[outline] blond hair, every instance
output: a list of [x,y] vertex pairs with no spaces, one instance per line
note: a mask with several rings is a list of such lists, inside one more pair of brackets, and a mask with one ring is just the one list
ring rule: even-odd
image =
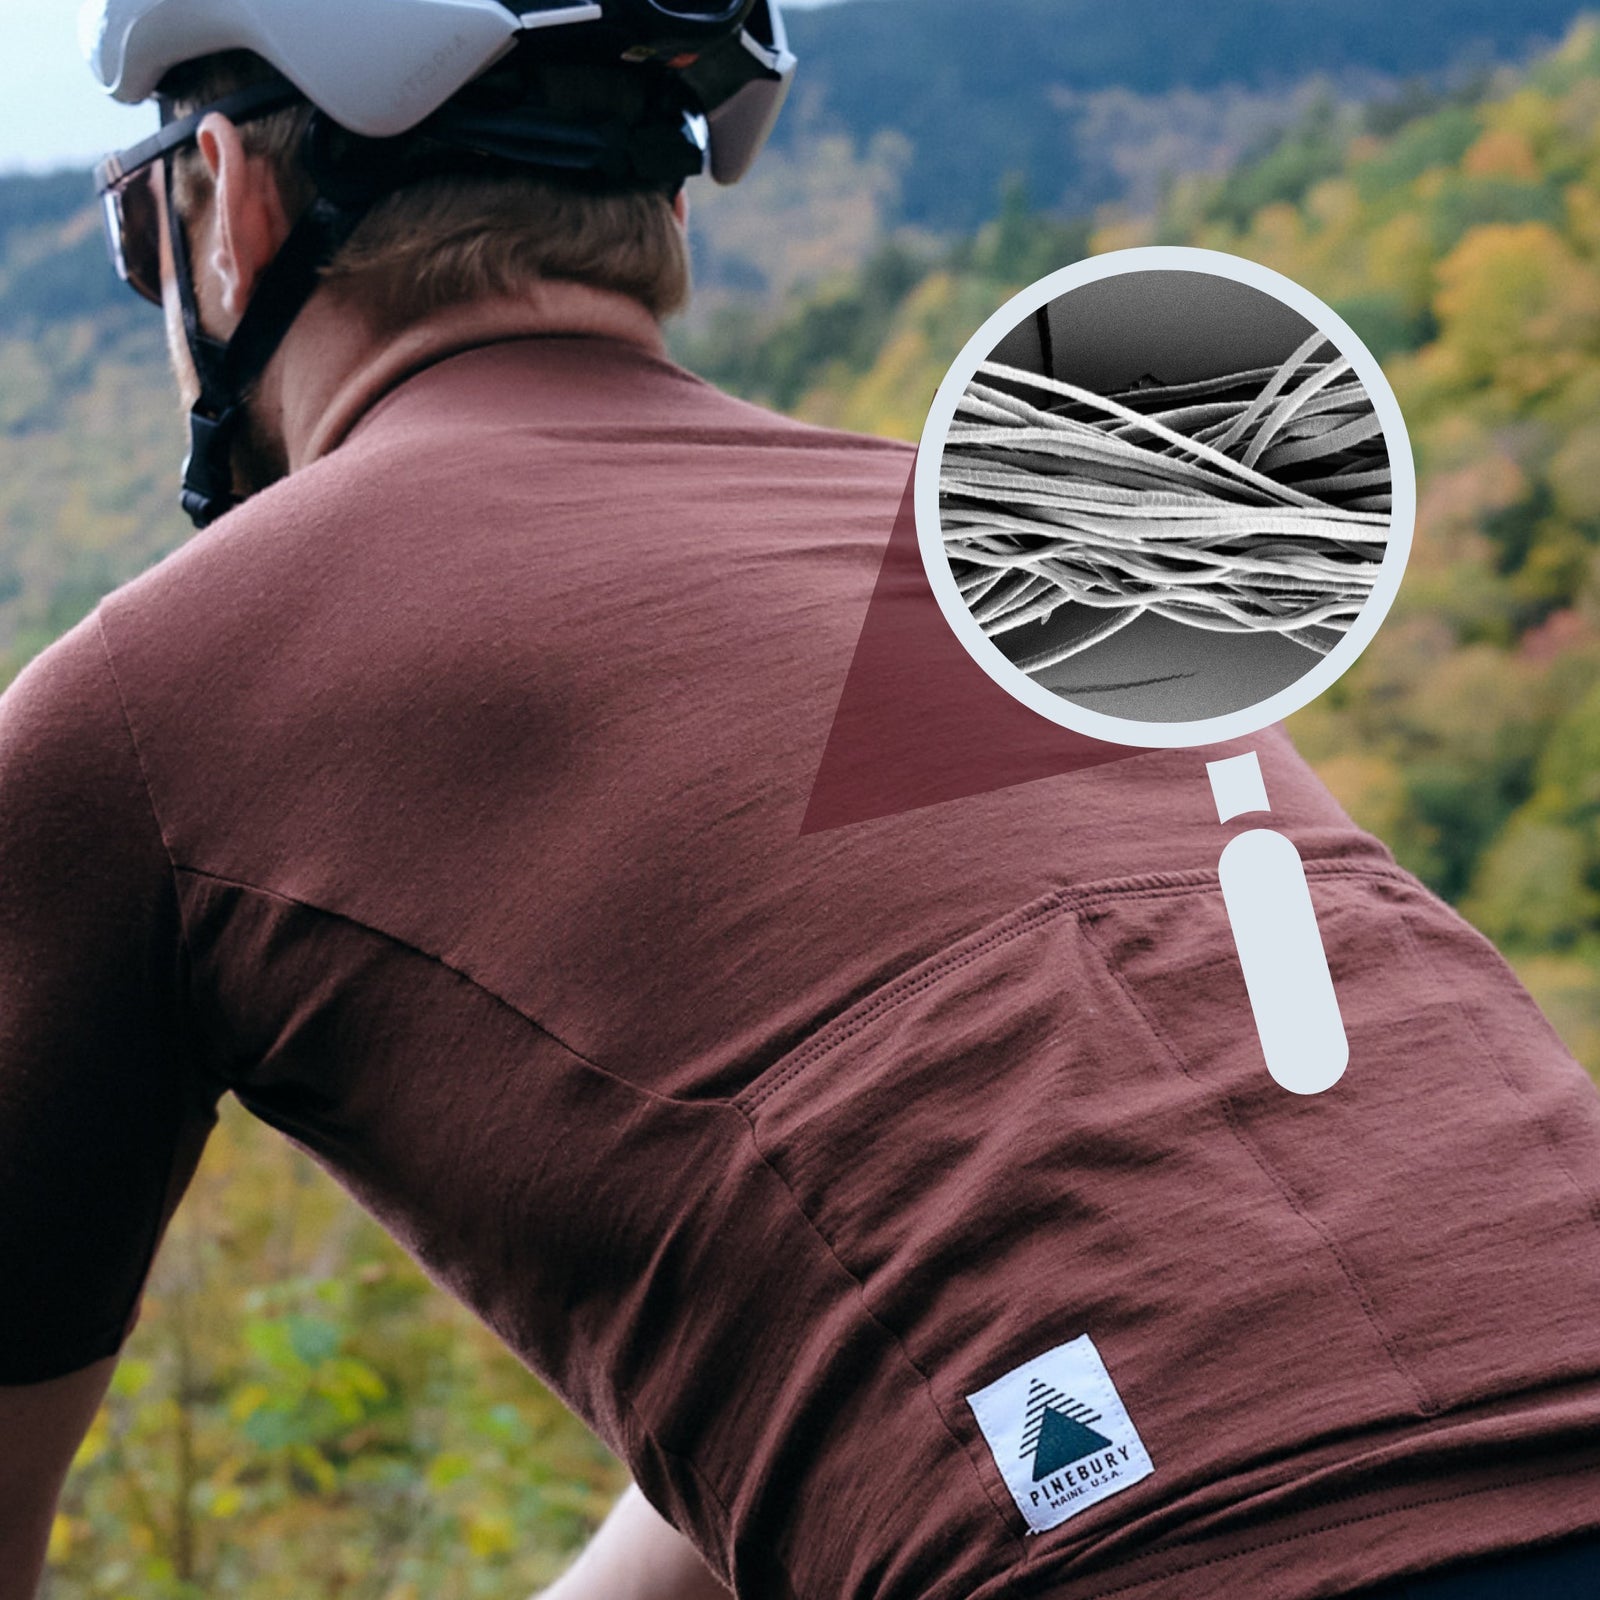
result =
[[[398,327],[448,305],[523,292],[548,279],[571,280],[627,294],[660,318],[684,308],[691,288],[687,244],[668,195],[663,191],[598,188],[535,172],[500,169],[421,176],[384,196],[369,211],[323,273],[323,279],[381,327]],[[291,218],[308,206],[314,191],[301,157],[312,107],[299,104],[240,125],[245,151],[269,163]],[[171,70],[160,90],[180,116],[246,87],[280,78],[273,67],[251,52],[233,51],[197,59]],[[193,149],[179,156],[175,192],[180,212],[191,216],[212,198],[209,171]],[[570,68],[558,80],[558,95],[570,110],[614,92],[618,79]]]

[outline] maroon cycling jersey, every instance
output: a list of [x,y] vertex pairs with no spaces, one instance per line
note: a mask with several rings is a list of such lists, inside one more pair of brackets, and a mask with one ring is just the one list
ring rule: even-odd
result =
[[[24,673],[0,705],[0,1380],[66,1373],[121,1347],[154,1249],[226,1091],[308,1151],[620,1453],[647,1494],[741,1596],[831,1600],[1325,1596],[1451,1560],[1600,1527],[1600,1100],[1493,949],[1352,825],[1278,732],[1219,749],[1154,753],[846,826],[802,831],[807,802],[912,458],[904,446],[806,427],[728,398],[637,342],[506,331],[469,349],[444,342],[322,430],[315,458],[118,593]],[[1257,747],[1278,827],[1301,852],[1350,1038],[1350,1068],[1329,1093],[1291,1096],[1266,1074],[1215,873],[1223,843],[1204,763]]]

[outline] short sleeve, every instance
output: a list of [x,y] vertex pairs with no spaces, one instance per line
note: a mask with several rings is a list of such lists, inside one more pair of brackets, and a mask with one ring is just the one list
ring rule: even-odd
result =
[[0,1384],[32,1383],[75,1370],[120,1349],[134,1321],[151,1258],[215,1119],[216,1092],[205,1088],[185,1060],[181,1022],[184,963],[173,877],[96,617],[91,617],[34,661],[0,699],[0,1275],[5,1313],[0,1319]]

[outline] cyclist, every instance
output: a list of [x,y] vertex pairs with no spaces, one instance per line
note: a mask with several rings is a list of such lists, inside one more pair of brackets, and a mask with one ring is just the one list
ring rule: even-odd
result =
[[31,1592],[61,1480],[134,1321],[148,1266],[226,1091],[319,1160],[624,1458],[637,1484],[560,1586],[570,1600],[785,1596],[834,1600],[1354,1595],[1397,1580],[1429,1594],[1560,1592],[1547,1558],[1592,1587],[1600,1522],[1600,1102],[1495,953],[1348,821],[1279,733],[1257,742],[1280,827],[1305,859],[1352,1049],[1345,1079],[1313,1099],[1286,1095],[1263,1070],[1214,875],[1220,837],[1196,753],[1162,752],[827,831],[802,831],[806,801],[911,462],[902,446],[807,427],[726,398],[665,358],[658,321],[685,298],[682,182],[741,174],[769,129],[792,65],[773,0],[588,0],[515,9],[487,0],[105,0],[90,38],[96,74],[122,100],[159,99],[162,131],[100,169],[122,273],[168,312],[176,374],[193,410],[183,502],[203,531],[41,655],[0,703],[0,1596]]

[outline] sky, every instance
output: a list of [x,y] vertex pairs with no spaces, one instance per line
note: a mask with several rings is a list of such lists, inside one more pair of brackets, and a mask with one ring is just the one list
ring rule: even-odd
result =
[[78,0],[4,0],[0,18],[0,171],[28,170],[41,171],[64,166],[87,166],[102,153],[138,140],[155,127],[154,108],[117,106],[101,91],[85,63],[77,43]]
[[[78,0],[0,0],[0,171],[46,171],[66,166],[86,167],[105,152],[134,142],[153,130],[156,116],[152,106],[126,107],[111,101],[100,89],[83,60],[77,42]],[[825,0],[784,0],[787,7],[829,2]]]

